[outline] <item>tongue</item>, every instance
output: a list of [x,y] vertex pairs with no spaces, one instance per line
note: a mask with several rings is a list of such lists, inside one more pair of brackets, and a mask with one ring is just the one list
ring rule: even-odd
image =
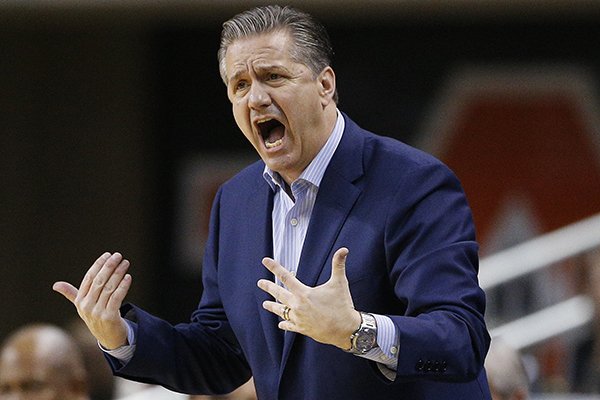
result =
[[278,125],[269,131],[267,136],[266,139],[266,143],[274,143],[279,140],[283,138],[285,131],[283,126],[282,125]]

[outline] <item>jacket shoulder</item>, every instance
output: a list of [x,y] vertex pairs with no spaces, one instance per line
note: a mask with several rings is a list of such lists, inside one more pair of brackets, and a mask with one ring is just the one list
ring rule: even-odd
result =
[[448,167],[441,161],[434,156],[422,150],[405,143],[395,138],[379,135],[369,131],[357,127],[355,132],[364,137],[364,160],[365,166],[383,168],[390,173],[397,172],[405,176],[412,171],[433,169],[446,171],[452,174]]

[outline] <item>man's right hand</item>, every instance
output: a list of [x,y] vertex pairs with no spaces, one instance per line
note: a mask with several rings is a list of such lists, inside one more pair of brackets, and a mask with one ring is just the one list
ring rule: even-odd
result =
[[79,289],[68,283],[60,281],[53,284],[53,290],[61,294],[74,304],[78,312],[90,331],[104,348],[111,350],[127,344],[127,328],[125,320],[121,317],[119,309],[131,285],[131,276],[126,273],[130,265],[129,261],[124,259],[120,253],[105,253],[98,258],[87,272],[82,281]]

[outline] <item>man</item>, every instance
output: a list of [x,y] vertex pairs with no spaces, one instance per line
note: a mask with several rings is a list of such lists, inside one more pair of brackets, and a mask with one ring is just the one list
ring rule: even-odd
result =
[[401,143],[366,132],[337,109],[336,79],[331,64],[332,50],[325,29],[309,15],[289,7],[267,6],[241,13],[224,24],[218,60],[237,124],[263,160],[250,166],[221,187],[214,201],[203,267],[204,293],[190,323],[174,327],[129,304],[118,310],[130,285],[129,264],[119,253],[102,255],[91,267],[78,289],[62,281],[53,287],[72,301],[102,346],[110,352],[115,374],[189,393],[217,394],[232,391],[253,376],[258,399],[490,399],[483,364],[489,341],[483,318],[485,299],[477,281],[477,246],[470,212],[458,180],[439,161]]
[[31,400],[88,400],[87,387],[87,379],[82,358],[74,341],[67,333],[56,327],[48,325],[36,324],[24,327],[16,331],[5,341],[0,352],[0,400],[26,399]]

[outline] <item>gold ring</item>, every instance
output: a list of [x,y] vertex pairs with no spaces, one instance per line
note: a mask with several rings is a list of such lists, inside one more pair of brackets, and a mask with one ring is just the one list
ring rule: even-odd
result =
[[289,321],[290,321],[289,312],[290,314],[291,308],[289,306],[285,305],[284,307],[282,316],[284,320]]

